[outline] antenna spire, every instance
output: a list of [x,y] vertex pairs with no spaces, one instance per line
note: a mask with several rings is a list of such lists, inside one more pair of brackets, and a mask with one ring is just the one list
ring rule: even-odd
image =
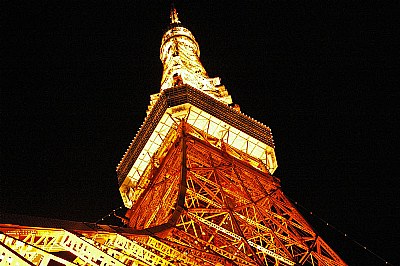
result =
[[174,8],[174,3],[173,5],[172,3],[170,16],[171,20],[171,24],[173,24],[182,23],[179,21],[178,14],[175,7]]

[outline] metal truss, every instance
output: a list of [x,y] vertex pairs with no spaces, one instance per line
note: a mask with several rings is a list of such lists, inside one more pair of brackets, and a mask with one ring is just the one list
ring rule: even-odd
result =
[[[161,241],[155,237],[147,235],[139,235],[134,233],[128,228],[101,226],[90,223],[90,228],[86,226],[86,229],[74,229],[70,231],[58,228],[29,227],[7,224],[0,224],[0,265],[52,265],[55,263],[61,265],[164,265],[168,266],[175,265],[204,265],[195,257],[193,251],[189,256],[186,247],[179,246],[175,242],[173,246],[166,240]],[[85,223],[78,223],[78,225],[89,225]]]
[[153,167],[148,178],[148,185],[131,210],[127,214],[130,219],[129,226],[135,229],[138,233],[158,236],[161,241],[178,249],[184,247],[188,256],[200,252],[208,254],[200,257],[200,263],[243,265],[345,265],[338,255],[319,237],[283,193],[280,188],[279,180],[268,173],[252,166],[256,158],[245,160],[246,156],[238,156],[243,152],[222,143],[216,144],[213,137],[208,138],[207,134],[198,134],[198,130],[183,121],[176,130],[175,142],[163,144],[168,146],[168,152],[157,167]]
[[[116,233],[92,231],[90,230],[79,233],[73,233],[65,230],[53,228],[23,228],[15,226],[4,233],[0,234],[0,265],[46,265],[54,261],[62,265],[174,265],[164,258],[154,253],[145,247],[136,242]],[[73,255],[74,259],[72,262],[62,258],[62,252],[67,252]]]

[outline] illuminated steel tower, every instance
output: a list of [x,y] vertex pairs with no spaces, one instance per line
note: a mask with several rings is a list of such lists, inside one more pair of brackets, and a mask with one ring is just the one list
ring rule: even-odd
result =
[[[271,130],[261,123],[243,114],[237,105],[232,105],[231,97],[218,78],[209,78],[201,63],[199,46],[191,32],[180,23],[175,9],[172,9],[170,27],[162,39],[160,53],[163,69],[160,93],[152,95],[145,120],[117,168],[118,180],[124,204],[129,210],[123,220],[127,226],[122,227],[54,220],[46,220],[11,217],[11,222],[0,225],[0,264],[4,262],[9,265],[46,265],[53,261],[66,265],[303,265],[347,265],[340,258],[315,232],[281,191],[280,180],[272,175],[277,167]],[[73,257],[62,256],[62,252],[71,253]]]
[[131,209],[127,212],[128,226],[138,234],[152,236],[193,258],[199,265],[220,263],[224,265],[295,265],[300,264],[323,265],[345,265],[339,257],[314,231],[281,191],[279,178],[272,176],[277,167],[271,130],[261,123],[241,113],[237,105],[232,106],[231,98],[219,78],[209,78],[201,63],[199,46],[191,32],[180,24],[175,9],[171,13],[171,26],[162,38],[160,57],[164,67],[160,93],[152,95],[146,119],[117,168],[120,191],[126,207]]

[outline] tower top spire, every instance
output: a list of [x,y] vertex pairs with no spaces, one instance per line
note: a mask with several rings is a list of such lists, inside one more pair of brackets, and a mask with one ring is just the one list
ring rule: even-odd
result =
[[170,15],[171,20],[171,24],[175,24],[182,23],[179,20],[177,11],[176,10],[176,9],[172,3],[172,5]]
[[178,85],[187,84],[227,104],[231,104],[232,100],[230,96],[223,85],[220,84],[220,78],[210,78],[200,61],[200,50],[199,45],[192,34],[187,28],[183,26],[179,20],[177,10],[172,2],[170,16],[171,21],[168,30],[163,34],[160,51],[160,58],[163,64],[163,73],[161,83],[161,91]]

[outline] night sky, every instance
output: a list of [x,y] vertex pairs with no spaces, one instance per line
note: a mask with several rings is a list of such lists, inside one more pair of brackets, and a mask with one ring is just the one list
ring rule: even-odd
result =
[[[398,47],[393,40],[400,35],[395,22],[397,5],[390,1],[381,1],[356,3],[352,1],[321,1],[317,3],[300,1],[178,1],[176,5],[181,22],[193,33],[200,46],[201,60],[210,77],[219,77],[243,112],[270,127],[274,137],[279,168],[274,175],[281,179],[283,192],[290,198],[306,208],[298,208],[310,223],[341,257],[351,265],[385,265],[382,261],[317,218],[323,219],[393,264],[399,263],[400,217],[398,180],[400,163],[399,144],[399,84]],[[118,189],[115,169],[143,121],[150,94],[159,92],[162,70],[159,52],[161,38],[169,23],[169,1],[151,1],[139,4],[134,1],[68,1],[62,2],[33,1],[30,5],[14,4],[1,9],[4,32],[1,43],[1,157],[0,212],[94,222],[123,204]],[[106,218],[103,223],[117,224],[116,219]]]

